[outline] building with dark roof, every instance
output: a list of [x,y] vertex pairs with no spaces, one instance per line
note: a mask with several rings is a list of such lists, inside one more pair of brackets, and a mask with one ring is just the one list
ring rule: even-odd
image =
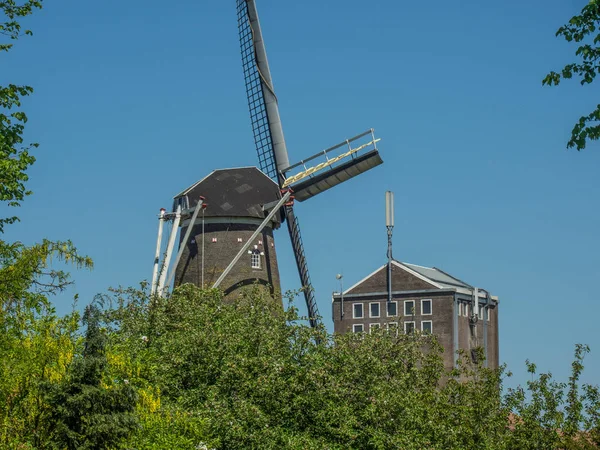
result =
[[457,352],[461,349],[474,356],[476,348],[482,348],[486,357],[486,365],[491,368],[499,367],[498,316],[498,297],[492,295],[487,290],[475,287],[436,268],[425,267],[393,260],[391,273],[392,301],[388,305],[388,263],[382,266],[354,285],[340,293],[334,293],[332,300],[332,311],[335,333],[360,332],[368,332],[374,328],[382,327],[399,332],[418,332],[434,334],[444,349],[444,363],[447,368],[453,367],[457,360]]
[[[174,210],[181,205],[182,217],[180,239],[184,237],[188,227],[194,226],[187,242],[179,242],[185,248],[175,274],[175,285],[190,283],[204,287],[211,287],[239,251],[261,224],[269,213],[263,207],[279,200],[280,196],[278,185],[256,167],[221,169],[214,171],[176,196]],[[281,225],[282,218],[277,213],[251,245],[247,255],[241,258],[225,278],[220,286],[228,297],[235,295],[241,287],[256,283],[268,287],[271,293],[280,292],[280,283],[273,232]],[[202,196],[206,205],[194,223],[190,224],[192,213]]]

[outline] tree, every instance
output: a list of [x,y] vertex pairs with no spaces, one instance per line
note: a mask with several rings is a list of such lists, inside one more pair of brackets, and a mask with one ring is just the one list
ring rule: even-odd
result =
[[[562,79],[570,79],[574,76],[580,78],[581,85],[591,84],[600,70],[600,34],[598,30],[600,26],[600,0],[590,0],[588,5],[583,8],[580,14],[575,16],[565,25],[558,29],[556,36],[561,36],[568,42],[574,42],[580,44],[574,54],[581,58],[580,62],[567,64],[560,73],[552,71],[542,81],[542,85],[559,85]],[[580,118],[573,128],[571,137],[567,144],[568,148],[576,147],[578,151],[584,149],[588,141],[600,139],[600,103],[593,112]]]
[[160,448],[153,443],[162,438],[162,445],[177,439],[172,448],[263,449],[497,449],[501,450],[550,448],[591,449],[598,446],[600,406],[597,387],[579,385],[586,347],[578,347],[569,383],[555,383],[550,375],[532,373],[532,383],[502,395],[503,372],[483,368],[483,357],[474,365],[466,354],[455,371],[444,371],[440,348],[433,337],[417,333],[408,335],[381,330],[366,334],[329,335],[323,328],[313,329],[300,322],[294,307],[282,310],[280,301],[265,297],[259,290],[250,290],[234,303],[223,303],[221,292],[213,290],[204,291],[188,284],[177,289],[168,299],[151,298],[139,290],[116,291],[116,308],[109,312],[112,324],[108,347],[114,361],[112,378],[128,377],[138,392],[151,393],[154,406],[152,413],[147,405],[138,405],[142,429],[130,437],[126,446],[141,449]]
[[101,311],[94,303],[86,308],[83,318],[83,324],[87,326],[85,337],[85,346],[81,357],[74,360],[70,368],[68,377],[64,381],[53,388],[48,400],[52,412],[50,420],[55,430],[54,440],[58,447],[72,450],[113,448],[138,426],[134,413],[136,402],[135,394],[127,380],[114,381],[107,378],[106,337],[105,332],[101,327]]
[[[21,106],[21,98],[31,94],[34,90],[29,86],[10,84],[6,86],[0,86],[0,201],[5,202],[10,207],[19,206],[22,200],[32,193],[24,187],[28,177],[26,170],[35,162],[35,158],[30,154],[30,148],[39,146],[35,144],[23,146],[23,134],[27,116],[23,111],[12,111]],[[14,0],[0,0],[0,16],[5,18],[0,24],[0,35],[14,41],[23,35],[32,35],[31,30],[23,30],[19,20],[33,13],[34,10],[42,7],[42,0],[27,0],[21,3]],[[19,219],[15,216],[0,218],[0,233],[2,232],[5,224],[13,223]],[[0,52],[10,50],[14,44],[0,42]]]

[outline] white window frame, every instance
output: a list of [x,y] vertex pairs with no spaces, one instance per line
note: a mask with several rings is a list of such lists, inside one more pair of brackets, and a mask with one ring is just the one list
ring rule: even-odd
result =
[[486,307],[484,307],[484,315],[486,316],[485,319],[488,323],[490,320],[490,308]]
[[261,258],[261,254],[258,252],[252,252],[251,255],[251,268],[254,269],[258,269],[258,270],[262,269]]
[[[352,303],[352,315],[353,319],[360,319],[364,318],[364,303],[356,302],[354,303]],[[361,305],[361,309],[362,313],[361,316],[356,316],[355,313],[355,306],[357,305]]]
[[[380,302],[370,302],[369,305],[369,318],[380,318],[381,316],[381,306]],[[379,314],[377,315],[372,315],[371,305],[378,305],[378,310]]]
[[[415,300],[405,300],[403,306],[404,309],[403,310],[404,316],[412,316],[416,315],[416,304]],[[410,301],[413,305],[411,309],[413,310],[413,311],[407,314],[406,306]]]
[[469,303],[466,303],[465,301],[463,311],[464,311],[464,315],[465,317],[469,317]]
[[[423,315],[428,316],[433,314],[433,303],[432,299],[421,299],[421,315]],[[423,306],[424,302],[430,302],[430,311],[431,312],[427,313],[422,312],[424,311]]]
[[483,320],[484,314],[484,309],[483,305],[479,305],[478,318],[482,320]]
[[404,329],[404,333],[407,334],[407,326],[408,324],[412,324],[413,328],[413,332],[416,331],[416,325],[415,321],[405,321],[403,325]]
[[422,326],[426,323],[430,323],[431,325],[431,331],[428,333],[433,334],[433,321],[431,320],[424,320],[426,321],[421,321],[421,332],[424,333],[424,326]]
[[[360,333],[364,332],[364,324],[353,324],[352,329],[353,333]],[[361,330],[359,331],[357,331],[356,327],[361,327]]]
[[[398,315],[398,303],[397,301],[394,301],[390,302],[386,302],[386,316],[389,317],[397,317]],[[396,313],[397,314],[391,315],[389,314],[389,310],[388,305],[393,303],[394,305],[395,303]]]
[[381,324],[379,323],[370,323],[369,326],[369,331],[370,333],[374,330],[372,329],[381,328]]

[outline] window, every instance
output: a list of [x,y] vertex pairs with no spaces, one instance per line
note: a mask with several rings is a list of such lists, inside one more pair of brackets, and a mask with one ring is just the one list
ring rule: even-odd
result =
[[372,332],[373,330],[381,328],[381,325],[378,323],[371,323],[370,326],[370,331]]
[[421,314],[424,315],[431,315],[432,313],[432,300],[430,299],[423,299],[425,300],[421,300]]
[[479,306],[478,318],[481,319],[483,319],[483,306]]
[[391,322],[387,324],[388,333],[390,333],[397,337],[398,333],[398,323],[396,322]]
[[465,317],[469,317],[469,304],[465,303],[464,306],[464,315]]
[[354,303],[353,306],[353,318],[355,319],[364,317],[363,308],[363,304],[361,303]]
[[485,308],[484,310],[485,318],[486,321],[490,321],[490,310],[489,308]]
[[378,303],[370,303],[370,317],[373,318],[379,318],[380,316],[380,304]]
[[259,252],[252,252],[251,255],[251,265],[252,269],[261,269],[261,256]]
[[404,315],[407,316],[414,315],[415,303],[413,300],[409,300],[404,302]]
[[387,302],[387,316],[390,317],[397,316],[397,301]]
[[406,334],[410,334],[414,332],[415,328],[415,322],[404,322],[404,331]]
[[461,316],[463,315],[463,306],[462,302],[458,302],[458,315]]
[[431,334],[432,332],[432,321],[422,321],[421,324],[421,331],[425,334]]
[[353,332],[356,333],[362,333],[364,331],[364,327],[363,324],[354,324],[353,327]]

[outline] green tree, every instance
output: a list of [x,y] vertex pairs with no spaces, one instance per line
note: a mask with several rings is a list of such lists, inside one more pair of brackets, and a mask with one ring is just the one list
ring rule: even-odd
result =
[[[31,147],[37,147],[37,144],[23,145],[24,141],[23,134],[27,116],[23,111],[15,110],[21,106],[21,98],[31,94],[34,90],[29,86],[10,84],[6,86],[0,86],[0,200],[10,207],[19,206],[22,200],[31,193],[24,184],[28,179],[27,170],[36,160],[30,153]],[[31,35],[32,31],[23,29],[19,20],[31,14],[34,10],[42,7],[42,0],[27,0],[23,2],[18,2],[14,0],[0,0],[0,36],[7,38],[9,42],[0,42],[0,52],[11,50],[16,40],[23,35]],[[14,216],[0,218],[0,232],[2,232],[5,224],[14,223],[18,218]]]
[[[564,79],[579,78],[581,85],[591,84],[600,70],[600,34],[598,30],[600,26],[600,2],[596,0],[590,0],[588,4],[582,9],[581,13],[571,18],[569,22],[557,30],[556,37],[561,36],[568,42],[574,42],[578,44],[575,55],[580,58],[579,62],[567,64],[560,72],[551,71],[542,81],[542,85],[558,85]],[[584,149],[588,141],[600,139],[600,104],[590,113],[580,118],[573,128],[571,137],[567,144],[568,148],[576,147],[578,151]]]
[[83,324],[87,326],[82,357],[74,360],[69,371],[68,377],[54,388],[47,401],[52,411],[51,422],[55,429],[54,440],[59,448],[78,449],[96,449],[113,448],[138,426],[134,412],[136,403],[135,392],[126,380],[111,380],[107,378],[106,335],[102,327],[102,318],[100,309],[93,304],[86,308],[83,318]]
[[459,367],[449,373],[444,370],[439,346],[432,336],[396,334],[383,329],[369,334],[330,335],[323,329],[312,329],[301,322],[293,307],[283,311],[280,303],[252,289],[234,303],[223,303],[221,292],[200,290],[188,284],[177,289],[169,299],[149,298],[142,290],[117,291],[109,341],[113,378],[129,377],[133,386],[149,401],[137,407],[143,429],[129,437],[129,447],[150,449],[158,439],[162,443],[178,440],[174,448],[196,448],[203,443],[207,448],[230,449],[530,449],[546,448],[595,449],[591,436],[598,436],[599,403],[596,387],[578,385],[586,347],[578,348],[570,382],[556,385],[549,375],[532,375],[532,383],[502,396],[503,372],[490,370],[464,356]]

